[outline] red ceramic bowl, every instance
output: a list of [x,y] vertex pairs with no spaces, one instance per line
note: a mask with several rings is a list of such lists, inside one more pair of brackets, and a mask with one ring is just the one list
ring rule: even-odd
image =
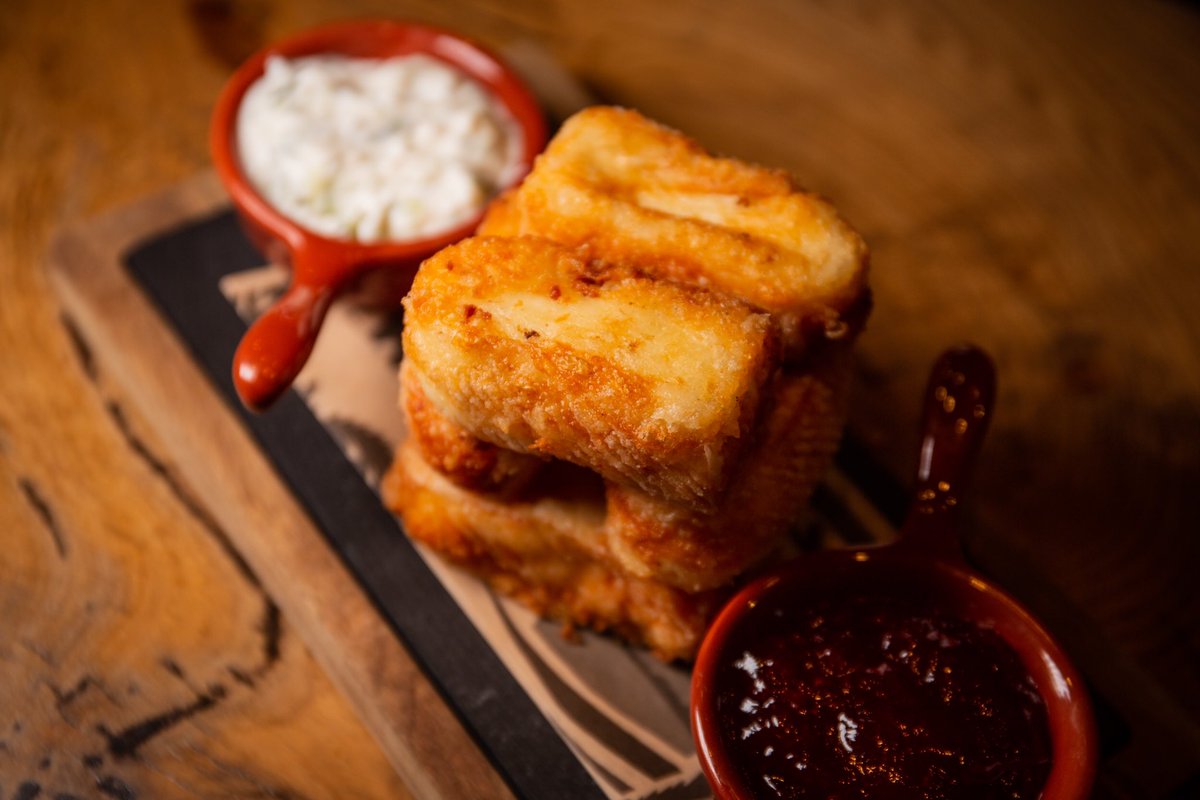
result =
[[954,522],[968,469],[978,451],[991,409],[994,386],[990,361],[979,350],[965,349],[948,352],[935,368],[928,393],[925,432],[914,503],[897,544],[873,549],[828,551],[799,559],[749,584],[725,606],[704,638],[694,669],[691,702],[693,732],[702,767],[718,799],[743,800],[759,796],[740,773],[722,731],[716,675],[742,654],[726,649],[734,633],[753,633],[744,629],[750,608],[765,601],[770,608],[801,608],[817,599],[868,595],[907,598],[929,608],[992,628],[1018,655],[1045,702],[1049,722],[1052,766],[1041,797],[1047,800],[1083,800],[1089,796],[1096,769],[1097,743],[1091,704],[1080,675],[1051,635],[1014,599],[969,568],[961,554]]
[[246,406],[262,410],[286,390],[308,357],[329,304],[341,292],[369,275],[375,287],[376,298],[394,302],[402,297],[422,259],[473,232],[480,217],[429,238],[366,244],[330,238],[306,229],[278,211],[255,190],[244,174],[237,154],[236,125],[239,106],[246,91],[262,74],[269,56],[297,57],[326,53],[367,58],[384,58],[422,53],[448,63],[487,89],[506,107],[523,131],[522,176],[546,143],[546,124],[537,102],[522,80],[490,51],[457,35],[424,25],[390,21],[368,20],[337,23],[306,31],[266,47],[243,64],[228,81],[217,101],[210,132],[210,145],[217,172],[233,200],[251,240],[270,260],[292,266],[292,283],[287,293],[251,326],[234,356],[234,385]]

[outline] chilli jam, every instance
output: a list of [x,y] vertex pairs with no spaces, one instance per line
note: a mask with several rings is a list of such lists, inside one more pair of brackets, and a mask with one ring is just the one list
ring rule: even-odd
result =
[[1017,655],[993,630],[890,597],[849,597],[792,610],[772,605],[770,595],[748,612],[747,624],[728,642],[716,678],[722,736],[741,777],[759,796],[787,798],[1037,798],[1052,765],[1046,706]]

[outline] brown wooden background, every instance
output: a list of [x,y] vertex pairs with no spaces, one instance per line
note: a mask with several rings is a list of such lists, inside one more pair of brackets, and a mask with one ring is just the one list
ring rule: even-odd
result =
[[[453,27],[495,45],[525,39],[540,43],[603,99],[634,106],[726,153],[785,167],[836,202],[872,244],[877,309],[863,343],[851,427],[889,467],[907,476],[916,441],[914,419],[927,365],[945,344],[969,338],[993,351],[1001,374],[1000,408],[978,480],[970,549],[975,558],[1042,614],[1106,692],[1120,690],[1127,716],[1169,720],[1161,754],[1177,765],[1200,754],[1200,510],[1200,146],[1200,11],[1172,2],[717,2],[466,0],[462,2],[72,2],[9,0],[0,11],[0,537],[0,796],[189,797],[377,797],[406,795],[406,788],[251,573],[223,543],[125,403],[64,329],[42,266],[55,228],[172,185],[207,168],[206,125],[214,96],[235,63],[265,42],[321,20],[368,15],[406,17]],[[1155,755],[1144,751],[1115,759],[1101,785],[1101,796],[1188,795],[1178,770],[1147,778]]]

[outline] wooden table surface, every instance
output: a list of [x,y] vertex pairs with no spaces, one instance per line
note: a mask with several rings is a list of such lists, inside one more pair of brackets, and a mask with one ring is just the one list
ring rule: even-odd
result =
[[409,792],[250,570],[208,525],[155,442],[116,404],[63,324],[43,267],[52,232],[65,223],[133,200],[207,170],[206,125],[217,90],[237,62],[264,43],[313,23],[344,16],[390,15],[450,26],[495,45],[536,41],[606,101],[634,106],[728,154],[787,168],[839,206],[872,244],[876,310],[862,344],[850,426],[888,468],[905,477],[914,454],[917,405],[928,364],[946,344],[969,338],[993,352],[1002,378],[999,410],[975,490],[970,554],[1045,618],[1103,693],[1135,698],[1121,715],[1168,720],[1161,753],[1170,767],[1151,777],[1154,754],[1115,755],[1101,779],[1099,797],[1196,796],[1200,746],[1200,510],[1200,171],[1200,10],[1173,2],[1006,3],[608,2],[465,0],[458,2],[15,1],[0,7],[0,569],[0,797],[396,797]]

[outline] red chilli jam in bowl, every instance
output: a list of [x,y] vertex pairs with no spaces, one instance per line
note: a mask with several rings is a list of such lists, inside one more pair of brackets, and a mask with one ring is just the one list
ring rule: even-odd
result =
[[741,783],[752,788],[752,796],[788,798],[1040,798],[1051,769],[1053,750],[1047,707],[1036,682],[1018,654],[992,626],[945,612],[946,598],[915,591],[906,580],[903,586],[863,562],[853,583],[874,585],[881,591],[818,591],[821,583],[776,581],[749,603],[736,627],[729,630],[712,670],[717,722],[724,750]]
[[967,566],[958,542],[956,521],[966,480],[992,413],[995,381],[990,359],[976,348],[955,348],[936,363],[927,392],[923,441],[914,502],[896,544],[869,549],[824,551],[800,558],[749,584],[724,607],[706,635],[694,669],[691,698],[693,731],[705,774],[720,800],[827,798],[1007,800],[1081,800],[1088,798],[1096,767],[1096,736],[1090,701],[1078,671],[1048,632],[1017,601]]

